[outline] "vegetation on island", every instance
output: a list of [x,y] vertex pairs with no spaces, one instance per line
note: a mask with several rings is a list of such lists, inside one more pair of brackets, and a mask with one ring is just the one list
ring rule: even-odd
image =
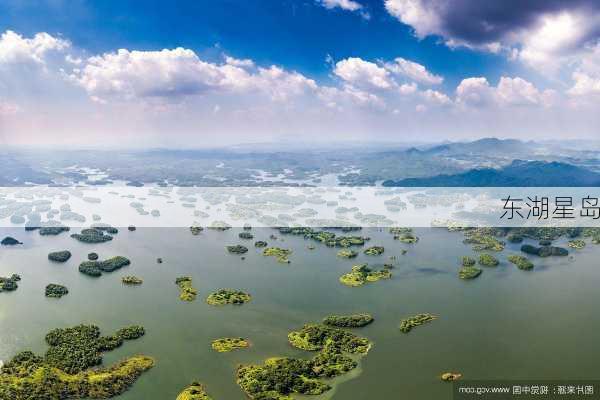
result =
[[213,400],[207,393],[204,385],[198,382],[193,382],[188,386],[177,396],[176,400]]
[[480,255],[479,260],[479,264],[483,266],[490,267],[494,267],[499,265],[499,260],[495,257],[494,256],[487,253],[484,253]]
[[350,328],[363,327],[373,322],[375,320],[370,314],[362,313],[361,314],[345,315],[342,316],[334,315],[329,316],[323,319],[323,324],[329,326],[344,328]]
[[255,247],[260,248],[267,247],[268,245],[269,244],[265,241],[256,241],[254,244]]
[[363,251],[364,254],[367,255],[375,256],[383,254],[385,249],[384,248],[383,246],[373,246],[368,248]]
[[203,227],[195,225],[193,225],[189,228],[192,235],[196,236],[200,234],[204,229]]
[[401,320],[399,328],[401,332],[406,333],[410,332],[414,328],[437,319],[437,317],[431,314],[423,313],[424,314],[419,314],[409,318]]
[[94,398],[106,399],[122,394],[134,384],[141,374],[154,366],[154,359],[142,355],[128,358],[109,367],[93,368],[102,365],[102,353],[112,350],[122,345],[124,341],[141,337],[142,327],[130,327],[122,329],[112,336],[101,336],[99,328],[94,325],[81,325],[70,328],[61,328],[50,331],[45,337],[49,348],[44,356],[38,356],[29,351],[21,352],[0,368],[0,399],[36,400],[43,399],[60,400]]
[[568,246],[574,249],[582,249],[586,246],[586,242],[585,241],[580,239],[575,239],[577,240],[572,240],[568,242]]
[[519,269],[526,270],[530,270],[534,268],[534,264],[528,259],[525,257],[518,255],[511,255],[507,257],[508,261],[512,263],[518,267]]
[[250,346],[249,341],[245,339],[240,337],[241,338],[223,338],[217,339],[212,341],[211,345],[213,349],[218,352],[229,352],[238,349],[246,348]]
[[128,285],[139,285],[143,283],[143,281],[141,278],[134,276],[125,276],[121,278],[123,284]]
[[472,279],[476,278],[482,273],[482,269],[471,265],[467,266],[464,266],[460,268],[459,273],[459,278],[462,279]]
[[8,236],[1,240],[0,243],[1,245],[10,246],[19,245],[23,243],[14,238],[9,236]]
[[276,258],[278,262],[283,263],[290,263],[290,261],[288,257],[292,252],[292,250],[276,247],[268,247],[263,250],[263,255],[266,256],[271,256]]
[[394,239],[409,244],[413,244],[418,242],[419,238],[413,233],[412,228],[397,227],[389,228],[389,232],[394,235]]
[[461,259],[461,265],[465,267],[475,266],[477,261],[472,257],[470,256],[463,256]]
[[55,262],[64,262],[68,261],[71,257],[71,252],[66,250],[62,251],[52,252],[48,254],[48,259]]
[[180,288],[180,296],[179,296],[182,301],[191,301],[195,300],[197,295],[197,291],[192,285],[192,278],[188,276],[184,276],[182,277],[178,277],[175,281],[176,285]]
[[243,254],[247,252],[248,250],[249,249],[245,246],[241,245],[233,245],[231,246],[226,246],[226,248],[229,253],[236,254]]
[[98,260],[99,256],[97,253],[93,252],[92,252],[87,255],[88,260],[93,261]]
[[241,239],[247,239],[247,240],[255,238],[253,237],[255,236],[251,233],[247,231],[243,231],[245,232],[240,232],[238,236]]
[[353,258],[357,256],[358,254],[359,253],[351,249],[346,248],[342,248],[344,249],[339,250],[337,254],[338,257],[345,258]]
[[326,326],[321,324],[307,324],[297,331],[293,331],[288,334],[288,340],[291,345],[300,349],[310,351],[318,351],[327,348],[354,354],[365,354],[369,351],[371,344],[368,339],[360,337],[352,333],[337,327]]
[[450,382],[455,381],[461,378],[463,374],[450,372],[444,372],[440,377],[441,380],[446,382]]
[[377,281],[381,279],[391,279],[391,273],[388,268],[386,268],[379,270],[373,270],[367,266],[369,264],[361,264],[353,266],[350,273],[345,274],[340,277],[340,282],[345,285],[353,287],[360,286],[368,282],[373,282]]
[[224,305],[229,304],[240,305],[248,302],[251,300],[251,296],[243,291],[228,289],[219,289],[219,290],[211,294],[207,297],[206,302],[211,305]]
[[48,284],[45,289],[45,296],[48,297],[56,298],[60,298],[65,295],[69,293],[68,288],[62,285],[56,284]]
[[106,234],[104,229],[94,228],[83,229],[79,234],[71,234],[71,237],[81,242],[86,243],[102,243],[113,240],[113,236]]
[[79,271],[84,274],[89,276],[96,277],[100,277],[103,272],[112,272],[125,266],[127,266],[131,263],[129,259],[125,257],[121,256],[117,256],[101,261],[86,261],[82,262],[79,266]]
[[[536,255],[540,257],[559,256],[569,256],[569,251],[565,248],[547,245],[547,244],[540,247],[533,246],[533,245],[526,244],[521,247],[521,251],[527,254]],[[540,243],[549,243],[546,241],[540,241]]]
[[0,277],[0,292],[7,291],[12,291],[17,290],[18,286],[17,282],[21,280],[21,276],[17,274],[13,274],[9,277]]
[[504,250],[505,246],[505,243],[499,240],[494,236],[499,233],[493,228],[475,228],[475,229],[466,230],[464,243],[472,245],[473,251],[494,251],[498,252]]
[[280,233],[285,234],[299,235],[304,236],[305,239],[311,239],[322,243],[329,247],[339,247],[362,246],[370,239],[368,237],[354,236],[345,236],[341,235],[339,236],[334,233],[329,231],[317,230],[307,227],[281,227],[279,229]]

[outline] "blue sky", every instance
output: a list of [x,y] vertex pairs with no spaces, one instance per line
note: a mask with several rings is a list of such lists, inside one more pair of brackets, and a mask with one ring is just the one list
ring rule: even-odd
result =
[[164,126],[176,130],[166,141],[202,143],[210,132],[219,131],[226,141],[270,140],[302,134],[321,138],[324,129],[335,139],[433,140],[483,136],[538,136],[549,130],[566,137],[594,137],[595,115],[586,103],[600,92],[599,8],[593,1],[575,0],[566,5],[558,1],[488,2],[458,0],[450,7],[442,0],[366,0],[130,1],[8,1],[0,5],[0,134],[8,143],[11,131],[21,132],[24,143],[40,141],[42,128],[59,137],[80,138],[85,129],[94,141],[106,131],[119,131],[132,140],[142,134],[157,144],[165,144]]

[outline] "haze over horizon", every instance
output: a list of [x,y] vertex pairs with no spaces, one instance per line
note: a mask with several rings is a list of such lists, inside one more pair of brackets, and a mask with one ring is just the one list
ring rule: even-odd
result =
[[467,0],[449,3],[436,0],[315,0],[242,3],[224,0],[207,4],[188,2],[174,6],[151,0],[143,9],[130,2],[53,1],[29,2],[10,0],[0,5],[0,145],[102,147],[109,143],[129,148],[209,148],[247,143],[333,143],[337,142],[422,143],[472,140],[491,136],[529,140],[597,139],[600,120],[596,107],[600,98],[600,4],[592,0],[560,1],[507,1],[490,4]]

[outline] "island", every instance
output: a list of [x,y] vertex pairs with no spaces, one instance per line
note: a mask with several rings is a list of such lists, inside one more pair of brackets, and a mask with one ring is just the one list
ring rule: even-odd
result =
[[240,305],[248,302],[251,300],[251,296],[243,291],[228,289],[219,289],[219,290],[211,294],[207,297],[206,302],[211,305],[225,305],[229,304]]
[[248,250],[248,248],[242,245],[233,245],[229,246],[226,246],[226,248],[229,253],[236,254],[243,254],[247,252]]
[[192,235],[196,236],[200,234],[204,229],[203,227],[195,225],[193,225],[189,228]]
[[[56,399],[61,400],[95,398],[106,399],[122,394],[132,386],[140,375],[154,366],[154,359],[141,355],[127,358],[109,367],[102,367],[102,353],[112,350],[122,345],[124,341],[139,337],[138,335],[128,336],[129,329],[126,328],[111,336],[101,336],[99,328],[94,325],[80,325],[70,328],[60,328],[49,331],[45,339],[49,347],[43,358],[29,351],[18,353],[0,369],[0,399],[36,400],[41,399]],[[134,330],[139,333],[139,327]]]
[[459,373],[445,372],[440,377],[441,380],[447,382],[451,382],[460,379],[462,376],[463,375]]
[[466,230],[464,243],[472,245],[473,251],[494,251],[499,252],[505,249],[505,243],[497,239],[494,235],[498,234],[498,231],[493,228],[472,228]]
[[4,277],[0,277],[0,292],[7,291],[12,291],[17,290],[18,286],[17,282],[21,280],[21,277],[17,274],[12,274],[9,278]]
[[188,386],[177,396],[176,400],[213,400],[206,392],[204,385],[198,382],[193,382]]
[[348,286],[355,287],[360,286],[368,282],[375,282],[382,279],[390,279],[392,275],[388,268],[384,268],[380,270],[373,270],[367,266],[369,264],[360,264],[352,267],[351,272],[343,275],[339,279],[341,283]]
[[241,239],[253,239],[254,237],[254,235],[252,233],[245,231],[244,232],[240,232],[238,236]]
[[263,250],[263,255],[266,256],[270,256],[275,257],[278,262],[283,263],[290,263],[288,256],[292,254],[292,250],[276,247],[268,247]]
[[212,341],[211,345],[213,349],[218,352],[229,352],[238,349],[248,348],[250,345],[249,341],[245,339],[240,337],[241,338],[223,338],[217,339]]
[[14,238],[9,236],[6,237],[0,241],[0,244],[6,246],[10,246],[19,245],[23,243]]
[[352,333],[336,327],[332,327],[319,324],[307,324],[297,331],[293,331],[288,334],[288,340],[291,345],[302,350],[313,351],[318,351],[326,348],[334,349],[353,354],[365,354],[371,349],[371,344],[368,339],[360,337]]
[[369,255],[374,256],[383,254],[385,249],[384,248],[383,246],[373,246],[364,250],[363,252],[365,255]]
[[260,248],[267,247],[268,245],[269,244],[265,241],[256,241],[254,244],[255,247]]
[[582,249],[586,246],[586,242],[585,241],[580,239],[575,239],[577,240],[573,240],[569,241],[567,245],[572,248],[578,250],[578,249]]
[[89,253],[87,257],[89,259],[87,260],[93,261],[98,260],[99,256],[97,253],[93,252]]
[[362,313],[361,314],[343,315],[342,316],[334,315],[329,316],[323,319],[323,324],[329,326],[350,328],[363,327],[372,323],[374,319],[370,314]]
[[192,301],[196,299],[197,294],[197,290],[192,287],[192,278],[188,276],[184,276],[182,277],[178,277],[175,281],[176,285],[180,288],[180,296],[179,296],[182,301]]
[[534,264],[529,260],[525,257],[518,255],[511,255],[507,257],[508,261],[512,263],[518,267],[519,269],[526,270],[530,270],[534,268]]
[[48,254],[48,259],[55,262],[60,262],[60,263],[68,261],[71,257],[71,252],[66,250],[61,251],[53,252],[52,252]]
[[350,249],[345,248],[338,251],[337,256],[343,258],[353,258],[357,256],[358,254],[359,253],[355,251]]
[[[551,246],[548,244],[542,245],[540,248],[532,245],[526,244],[521,247],[521,251],[527,254],[536,255],[540,257],[559,256],[568,256],[570,252],[566,249],[561,247]],[[543,241],[543,240],[539,243],[547,243],[550,241]]]
[[56,298],[60,298],[65,295],[69,292],[67,288],[67,287],[57,284],[48,284],[45,289],[45,296],[47,297]]
[[79,266],[79,271],[84,274],[88,276],[97,277],[101,276],[103,272],[112,272],[125,266],[130,265],[130,261],[128,258],[121,256],[116,256],[103,261],[86,261],[82,262]]
[[125,276],[121,278],[123,284],[128,285],[141,285],[143,282],[144,281],[140,278],[135,276]]
[[465,265],[460,268],[459,273],[459,278],[467,280],[476,278],[481,275],[482,271],[482,269],[474,266],[472,265]]
[[485,253],[484,253],[480,255],[479,260],[479,264],[483,266],[490,267],[494,267],[499,265],[499,260],[495,257],[492,255]]
[[94,244],[107,242],[112,240],[113,236],[106,234],[103,229],[95,228],[88,228],[83,230],[78,234],[71,234],[71,237],[81,242],[86,243],[90,243]]
[[424,314],[419,314],[409,318],[401,320],[399,328],[401,332],[406,333],[410,332],[414,328],[437,319],[437,317],[431,314],[423,313]]

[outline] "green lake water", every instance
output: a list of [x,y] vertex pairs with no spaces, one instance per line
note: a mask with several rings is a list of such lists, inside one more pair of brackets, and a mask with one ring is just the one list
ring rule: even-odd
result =
[[[359,234],[372,237],[368,245],[384,245],[385,254],[373,257],[362,254],[351,260],[336,258],[337,249],[269,229],[253,229],[254,240],[238,240],[239,228],[223,232],[205,231],[196,237],[183,228],[148,228],[130,232],[123,228],[112,242],[94,245],[77,242],[66,234],[47,237],[20,229],[1,229],[0,237],[11,235],[24,242],[23,246],[0,248],[0,277],[16,273],[23,277],[16,292],[0,293],[0,360],[7,360],[20,350],[45,351],[44,336],[49,329],[87,323],[97,324],[106,335],[125,325],[140,324],[146,328],[146,335],[104,355],[105,366],[135,353],[155,357],[157,366],[144,374],[120,400],[172,399],[194,379],[203,382],[215,400],[239,400],[246,398],[235,382],[234,371],[238,363],[260,363],[266,358],[276,356],[310,357],[314,354],[290,347],[286,333],[331,314],[370,312],[376,322],[355,332],[370,339],[375,344],[358,369],[342,379],[325,398],[339,400],[388,399],[450,399],[452,385],[440,381],[439,374],[449,371],[461,372],[465,379],[509,379],[558,378],[597,379],[600,371],[600,311],[600,247],[589,244],[584,250],[571,250],[572,257],[532,258],[537,267],[532,271],[521,271],[505,260],[508,254],[517,252],[520,245],[508,245],[497,268],[486,268],[479,278],[468,282],[458,279],[459,257],[475,253],[462,242],[462,234],[438,229],[415,230],[421,241],[414,245],[400,244],[385,230],[365,229]],[[349,289],[337,279],[357,263],[383,264],[392,255],[398,256],[392,279]],[[91,250],[99,253],[101,260],[119,254],[131,259],[132,265],[95,279],[80,274],[77,268]],[[252,301],[242,306],[212,307],[203,301],[210,292],[220,288],[242,289],[253,295]],[[246,336],[252,343],[251,349],[216,354],[209,345],[214,338]],[[293,249],[290,264],[281,264],[252,247],[255,240],[265,240],[271,245]],[[397,328],[401,319],[420,313],[433,313],[440,318],[403,335]],[[199,292],[196,302],[180,302],[175,277],[189,275]],[[71,293],[60,299],[44,298],[44,287],[49,283],[65,284]],[[225,252],[224,245],[243,243],[250,249],[245,260]],[[64,264],[49,262],[48,252],[69,249],[74,256]],[[121,285],[123,275],[137,275],[145,281],[139,288]],[[274,233],[280,240],[268,239]],[[316,249],[306,249],[312,242]]]

